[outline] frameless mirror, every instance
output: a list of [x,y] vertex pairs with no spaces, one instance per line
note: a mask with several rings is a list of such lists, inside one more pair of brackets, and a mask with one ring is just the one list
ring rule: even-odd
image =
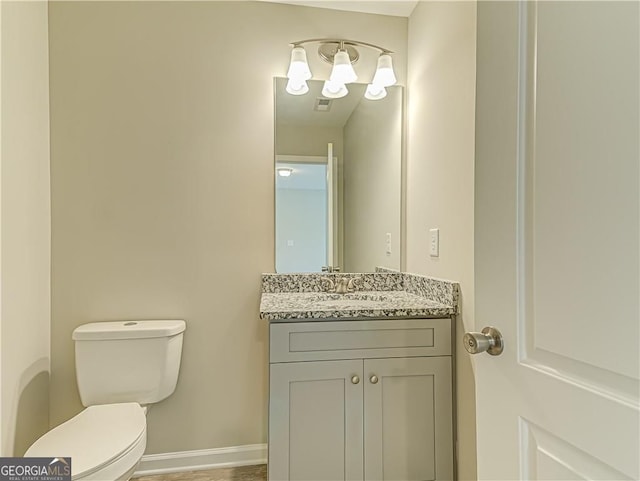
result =
[[322,96],[323,81],[309,80],[309,92],[304,95],[291,95],[285,91],[287,79],[275,78],[275,114],[276,269],[277,273],[334,271],[338,269],[345,272],[373,272],[377,267],[400,270],[402,117],[403,92],[400,86],[387,87],[387,97],[379,100],[369,100],[364,97],[366,84],[348,84],[349,94],[339,99],[328,99]]

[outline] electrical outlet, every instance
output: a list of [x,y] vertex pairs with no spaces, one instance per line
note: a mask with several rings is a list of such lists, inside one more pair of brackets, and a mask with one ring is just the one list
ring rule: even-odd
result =
[[385,243],[386,249],[385,248],[386,255],[391,255],[392,251],[391,238],[391,233],[386,233],[386,245]]
[[439,229],[435,228],[436,229],[430,229],[430,246],[429,253],[431,257],[439,257]]

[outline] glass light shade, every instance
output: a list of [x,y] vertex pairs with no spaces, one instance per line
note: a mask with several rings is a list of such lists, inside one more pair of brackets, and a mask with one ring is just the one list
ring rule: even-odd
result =
[[368,84],[365,94],[365,98],[371,100],[378,100],[386,97],[387,93],[385,87],[373,84]]
[[383,87],[393,86],[397,81],[396,77],[393,70],[392,59],[389,54],[381,54],[378,59],[376,72],[373,79],[372,84]]
[[344,84],[338,82],[334,82],[330,80],[325,81],[322,91],[322,95],[328,98],[342,98],[348,94],[348,90]]
[[297,46],[292,49],[291,54],[291,58],[287,76],[289,79],[294,80],[298,84],[303,81],[311,79],[312,74],[308,65],[307,60],[306,52],[303,47]]
[[289,94],[296,95],[302,95],[306,94],[309,90],[308,84],[305,80],[299,81],[299,82],[293,79],[289,79],[286,86],[286,90]]
[[355,82],[357,79],[357,75],[351,63],[350,57],[346,50],[338,50],[334,57],[334,62],[329,81],[337,83],[344,84]]

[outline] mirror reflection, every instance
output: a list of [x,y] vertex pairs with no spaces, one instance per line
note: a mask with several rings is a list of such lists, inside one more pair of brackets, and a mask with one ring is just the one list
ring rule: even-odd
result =
[[310,80],[308,94],[295,96],[286,92],[287,79],[278,77],[275,81],[275,110],[276,272],[281,273],[334,271],[371,272],[380,267],[400,270],[402,110],[402,86],[389,87],[387,96],[379,100],[369,100],[364,97],[366,85],[348,84],[349,94],[339,99],[328,99],[322,96],[323,81]]

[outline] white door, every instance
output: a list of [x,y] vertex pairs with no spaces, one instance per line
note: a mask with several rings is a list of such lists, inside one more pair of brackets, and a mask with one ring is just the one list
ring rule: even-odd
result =
[[639,202],[639,85],[639,2],[478,2],[475,257],[476,327],[492,325],[502,331],[506,350],[499,356],[476,354],[478,473],[481,480],[510,479],[640,479],[639,410]]

